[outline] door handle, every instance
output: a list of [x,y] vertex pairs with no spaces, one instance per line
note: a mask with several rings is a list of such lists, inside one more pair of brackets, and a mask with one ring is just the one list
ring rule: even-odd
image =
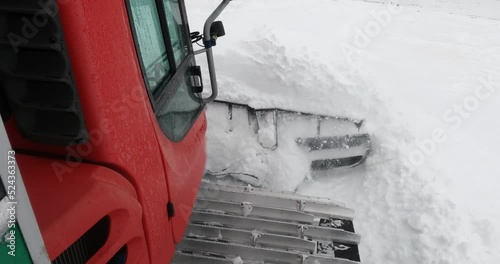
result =
[[201,68],[200,66],[192,66],[191,65],[190,70],[192,85],[193,93],[202,93],[203,91],[203,82]]

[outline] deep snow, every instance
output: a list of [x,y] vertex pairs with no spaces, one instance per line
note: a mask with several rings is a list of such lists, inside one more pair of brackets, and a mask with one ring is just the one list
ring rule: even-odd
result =
[[[482,263],[491,264],[500,263],[500,195],[497,189],[500,182],[500,137],[500,121],[496,115],[500,107],[500,21],[462,15],[466,13],[487,17],[500,13],[498,2],[483,2],[481,10],[458,12],[461,1],[449,1],[449,5],[432,8],[404,6],[398,7],[359,1],[296,0],[250,1],[234,1],[221,17],[225,24],[227,36],[219,40],[215,55],[222,98],[259,107],[276,107],[366,119],[368,129],[374,138],[374,151],[365,164],[346,173],[336,173],[301,184],[301,174],[290,175],[290,171],[302,171],[309,165],[298,163],[294,154],[280,153],[282,160],[266,181],[271,188],[293,190],[297,188],[300,193],[342,200],[357,211],[356,221],[357,231],[363,235],[361,252],[364,263]],[[252,168],[261,155],[242,138],[228,139],[211,132],[220,123],[212,117],[209,121],[209,168],[234,165]],[[201,28],[205,19],[219,1],[191,0],[187,2],[192,31]]]
[[477,17],[495,19],[500,19],[500,12],[497,11],[500,9],[500,1],[496,0],[353,0],[355,1],[359,1],[383,3],[385,4],[396,3],[412,7],[416,10],[434,11],[438,11],[446,13],[455,14],[468,15],[473,17]]

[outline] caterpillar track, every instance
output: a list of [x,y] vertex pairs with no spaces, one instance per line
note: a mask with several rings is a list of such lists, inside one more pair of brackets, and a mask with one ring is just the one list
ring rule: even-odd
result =
[[233,186],[207,182],[203,182],[184,238],[177,248],[176,254],[172,263],[266,263],[318,264],[348,264],[361,263],[358,248],[361,238],[355,232],[353,223],[354,211],[346,207],[342,203],[323,198],[309,197],[286,192],[279,192],[246,186]]

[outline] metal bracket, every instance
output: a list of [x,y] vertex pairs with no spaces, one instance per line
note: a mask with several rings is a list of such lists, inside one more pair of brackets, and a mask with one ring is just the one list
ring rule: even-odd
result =
[[205,50],[207,57],[210,78],[212,90],[211,96],[203,99],[203,103],[207,104],[210,103],[216,99],[218,95],[218,85],[216,76],[214,59],[212,49],[213,44],[213,40],[211,34],[211,27],[216,18],[218,17],[229,4],[233,0],[223,0],[221,4],[216,8],[206,21],[204,27],[204,39],[203,39],[205,46]]
[[253,205],[251,203],[247,202],[242,202],[241,205],[242,213],[244,217],[245,217],[249,216],[252,212],[253,208]]
[[306,204],[306,202],[301,200],[297,200],[296,204],[297,206],[297,211],[304,211]]
[[307,232],[308,227],[305,225],[298,225],[297,227],[298,235],[300,238],[304,238],[305,234],[306,230]]

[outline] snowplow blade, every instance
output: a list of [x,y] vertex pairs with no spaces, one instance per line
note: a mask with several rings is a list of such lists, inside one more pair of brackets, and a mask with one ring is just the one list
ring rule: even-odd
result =
[[352,219],[354,212],[335,201],[283,192],[277,192],[245,186],[230,186],[207,182],[203,182],[184,239],[177,246],[177,251],[172,263],[263,263],[326,264],[330,263],[343,264],[351,264],[360,262],[358,247],[360,236],[354,232]]
[[277,149],[286,141],[293,141],[304,149],[311,161],[311,171],[318,171],[357,166],[365,160],[371,148],[370,136],[364,131],[363,120],[355,120],[348,118],[322,115],[278,109],[255,109],[246,105],[220,101],[215,101],[207,106],[207,113],[211,119],[225,119],[225,134],[241,133],[243,139],[251,131],[265,150],[272,151]]

